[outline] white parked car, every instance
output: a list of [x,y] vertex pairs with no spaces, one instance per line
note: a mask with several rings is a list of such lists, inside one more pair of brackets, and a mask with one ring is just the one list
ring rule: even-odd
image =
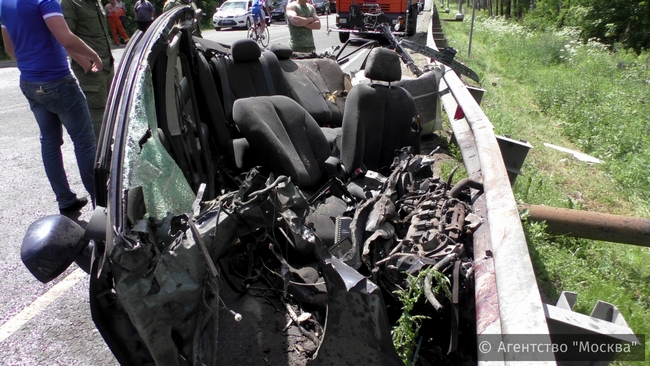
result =
[[215,10],[216,11],[213,16],[213,26],[218,32],[222,28],[238,27],[239,28],[249,28],[253,21],[253,17],[251,11],[252,1],[248,0],[228,0]]

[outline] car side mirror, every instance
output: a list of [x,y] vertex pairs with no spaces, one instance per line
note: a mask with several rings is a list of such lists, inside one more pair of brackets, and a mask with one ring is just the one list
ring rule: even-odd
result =
[[22,243],[21,250],[21,259],[30,272],[41,282],[46,283],[57,277],[67,269],[86,246],[86,241],[82,240],[84,235],[84,229],[68,217],[61,215],[50,215],[37,220],[29,226]]

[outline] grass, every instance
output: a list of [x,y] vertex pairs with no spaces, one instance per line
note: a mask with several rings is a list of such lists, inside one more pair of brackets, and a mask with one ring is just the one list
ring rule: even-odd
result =
[[[481,87],[485,89],[482,105],[484,111],[495,127],[495,133],[529,141],[533,146],[513,189],[518,202],[650,218],[650,176],[647,168],[650,162],[650,53],[636,54],[622,50],[613,53],[597,42],[579,42],[573,30],[569,29],[543,33],[533,32],[518,24],[477,12],[472,43],[471,59],[467,57],[468,51],[470,22],[443,22],[443,29],[451,47],[458,51],[456,58],[481,75]],[[524,226],[542,297],[547,303],[555,303],[562,290],[578,292],[576,311],[588,314],[599,299],[617,306],[634,332],[650,335],[650,249],[643,247],[558,236],[546,232],[542,224],[526,222]],[[605,163],[593,165],[574,160],[571,156],[545,147],[545,142],[581,151],[601,159]],[[646,342],[646,358],[650,360],[650,343]]]
[[433,289],[434,293],[451,299],[450,281],[446,276],[431,266],[426,269],[419,272],[417,277],[407,273],[408,288],[395,290],[402,304],[402,313],[391,333],[395,347],[404,364],[408,366],[415,365],[416,361],[414,355],[416,349],[417,339],[422,322],[429,317],[427,316],[412,314],[415,306],[424,293],[424,281],[427,276],[431,276],[436,285]]

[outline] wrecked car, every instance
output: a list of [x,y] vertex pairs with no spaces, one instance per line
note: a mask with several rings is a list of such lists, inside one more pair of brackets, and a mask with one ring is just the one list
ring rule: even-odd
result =
[[[469,204],[469,189],[481,187],[466,179],[453,186],[451,178],[434,175],[435,150],[421,145],[422,125],[413,96],[402,87],[402,63],[395,52],[379,47],[369,52],[363,73],[369,82],[353,84],[333,57],[296,58],[290,48],[275,44],[268,52],[246,38],[227,45],[191,36],[192,10],[179,7],[162,14],[145,33],[137,33],[128,45],[112,86],[96,160],[96,208],[85,229],[60,214],[46,217],[32,224],[23,242],[22,259],[40,281],[51,281],[75,261],[90,272],[90,305],[94,323],[118,361],[125,365],[234,365],[257,364],[284,365],[401,365],[458,364],[475,353],[471,233],[481,223]],[[440,79],[432,71],[421,78]]]

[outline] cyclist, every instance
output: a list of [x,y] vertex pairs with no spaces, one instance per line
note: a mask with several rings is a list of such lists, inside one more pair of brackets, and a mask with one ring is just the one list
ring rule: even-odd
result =
[[265,15],[262,7],[264,7],[266,14],[271,14],[268,2],[267,0],[253,0],[253,4],[251,9],[254,20],[255,23],[259,22],[260,26],[259,30],[260,34],[258,35],[263,35],[265,30],[266,24]]

